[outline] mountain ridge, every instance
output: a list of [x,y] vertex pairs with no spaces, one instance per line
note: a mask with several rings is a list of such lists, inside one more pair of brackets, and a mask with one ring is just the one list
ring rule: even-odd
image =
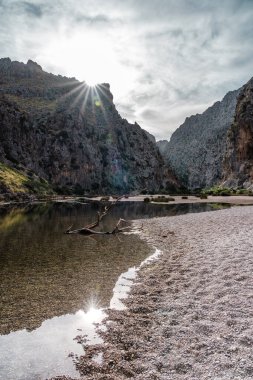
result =
[[137,123],[133,124],[129,123],[119,115],[113,102],[113,96],[107,83],[101,84],[95,87],[90,87],[74,78],[68,78],[44,72],[38,64],[30,60],[25,64],[5,58],[0,60],[0,161],[19,170],[27,169],[44,179],[56,189],[61,192],[90,193],[120,193],[145,190],[155,192],[160,190],[169,191],[177,189],[180,185],[170,168],[165,163],[155,143],[147,132],[142,129]]
[[157,144],[165,160],[172,168],[183,185],[192,190],[219,185],[224,177],[223,164],[226,149],[227,133],[233,122],[237,102],[237,98],[242,88],[240,89],[228,92],[221,101],[216,102],[201,114],[197,114],[186,118],[184,123],[173,133],[169,142],[163,141],[158,142]]

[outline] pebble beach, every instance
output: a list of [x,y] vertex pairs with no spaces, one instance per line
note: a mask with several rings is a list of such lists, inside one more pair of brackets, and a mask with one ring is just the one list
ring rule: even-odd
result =
[[[127,379],[131,378],[141,380],[180,380],[231,380],[252,379],[253,375],[253,240],[252,228],[253,224],[253,206],[236,207],[228,209],[203,213],[136,221],[133,226],[140,231],[140,236],[162,252],[158,259],[152,263],[141,268],[125,302],[126,310],[107,310],[108,316],[104,322],[105,327],[100,332],[104,341],[103,345],[86,346],[86,354],[75,361],[83,379]],[[104,359],[99,364],[95,359],[98,354]],[[65,376],[57,379],[67,379]]]

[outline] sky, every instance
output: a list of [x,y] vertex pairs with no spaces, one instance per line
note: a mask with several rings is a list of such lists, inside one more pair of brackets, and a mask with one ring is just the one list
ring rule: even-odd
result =
[[221,100],[228,91],[239,88],[253,76],[253,0],[25,0],[0,0],[0,58],[6,57],[23,62],[32,59],[42,66],[45,71],[76,78],[90,85],[98,83],[110,83],[115,103],[120,114],[130,122],[136,122],[158,139],[169,139],[174,130],[182,124],[187,116],[202,112],[216,101]]

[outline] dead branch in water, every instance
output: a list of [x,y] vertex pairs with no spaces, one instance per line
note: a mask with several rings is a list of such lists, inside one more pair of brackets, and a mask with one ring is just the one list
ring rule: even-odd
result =
[[90,224],[78,229],[72,230],[72,224],[65,232],[65,234],[80,234],[88,236],[93,234],[98,235],[103,235],[116,234],[124,231],[124,230],[129,227],[124,228],[120,228],[120,224],[123,222],[127,222],[127,221],[121,218],[120,218],[115,227],[111,232],[107,232],[99,231],[94,230],[95,227],[99,226],[100,223],[103,218],[107,215],[110,210],[123,196],[120,197],[118,197],[113,203],[112,201],[110,205],[104,207],[104,208],[103,212],[98,212],[97,215],[97,220]]

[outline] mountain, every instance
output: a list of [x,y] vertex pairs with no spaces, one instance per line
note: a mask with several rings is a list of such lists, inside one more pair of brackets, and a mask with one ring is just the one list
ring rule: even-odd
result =
[[253,189],[253,77],[242,89],[237,102],[234,121],[229,131],[227,139],[227,147],[223,165],[223,172],[224,186],[231,187],[240,187]]
[[[141,190],[154,191],[165,190],[169,191],[177,189],[179,185],[169,166],[165,166],[164,161],[156,145],[154,138],[141,128],[137,123],[133,124],[129,123],[119,115],[113,102],[113,96],[107,83],[101,84],[95,87],[90,87],[74,78],[68,78],[47,73],[36,63],[30,60],[26,64],[5,58],[0,60],[0,161],[5,167],[5,171],[12,170],[14,174],[26,176],[22,183],[29,190],[27,183],[29,178],[51,186],[62,193],[122,193]],[[8,183],[2,183],[0,174],[0,191],[5,192],[11,191]]]
[[222,100],[215,103],[203,113],[186,118],[185,122],[173,133],[169,142],[165,140],[158,142],[158,146],[160,151],[168,165],[172,168],[183,185],[190,189],[195,189],[209,187],[220,183],[224,176],[223,169],[223,160],[226,152],[227,134],[230,127],[233,121],[237,102],[237,98],[241,89],[237,89],[239,90],[228,92]]

